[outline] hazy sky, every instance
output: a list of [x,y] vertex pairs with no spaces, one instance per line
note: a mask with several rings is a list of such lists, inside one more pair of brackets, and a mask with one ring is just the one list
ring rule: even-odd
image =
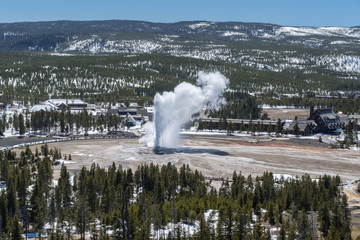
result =
[[195,20],[256,22],[271,23],[292,26],[360,26],[360,0],[246,0],[133,0],[15,0],[2,0],[0,6],[0,22],[38,21],[61,20],[107,20],[111,19],[132,20],[142,20],[156,22],[171,22]]

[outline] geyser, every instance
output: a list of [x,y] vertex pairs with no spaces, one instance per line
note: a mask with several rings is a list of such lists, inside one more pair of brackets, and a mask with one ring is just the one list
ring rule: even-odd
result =
[[205,105],[211,109],[215,109],[226,102],[222,96],[229,82],[229,81],[225,76],[218,72],[213,72],[207,73],[203,72],[199,72],[197,82],[197,86],[186,82],[181,83],[175,87],[173,92],[165,92],[162,94],[156,93],[154,100],[154,122],[148,122],[144,127],[146,132],[145,136],[140,139],[140,141],[150,147],[176,148],[179,144],[179,131],[181,130],[181,126],[191,120],[193,114],[200,112]]

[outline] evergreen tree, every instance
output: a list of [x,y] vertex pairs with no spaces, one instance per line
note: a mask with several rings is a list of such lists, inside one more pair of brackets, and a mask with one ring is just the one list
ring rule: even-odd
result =
[[254,224],[253,235],[251,239],[256,240],[264,240],[265,238],[264,230],[260,223],[261,222],[256,222],[255,226]]
[[300,214],[298,224],[298,238],[302,240],[304,240],[310,238],[311,238],[311,233],[312,233],[310,225],[307,214],[305,210],[302,210]]
[[198,232],[196,235],[195,239],[203,240],[207,240],[210,239],[210,232],[206,222],[202,213],[200,217],[200,222]]
[[0,120],[0,136],[4,136],[5,127],[3,122],[1,118]]
[[282,134],[283,132],[282,122],[281,121],[279,117],[277,123],[275,127],[275,131],[276,135]]
[[293,134],[295,135],[299,135],[300,133],[300,129],[298,125],[298,123],[296,123],[293,128]]
[[247,222],[248,224],[247,217],[247,210],[245,206],[244,207],[240,207],[237,212],[235,217],[233,235],[233,239],[237,239],[241,240],[246,239],[246,237],[248,233]]
[[12,122],[13,126],[13,128],[16,130],[14,131],[19,131],[19,121],[17,113],[14,113]]
[[282,224],[280,228],[280,230],[278,238],[280,240],[286,240],[286,235],[285,224]]
[[294,224],[290,224],[288,232],[288,240],[295,240],[297,237],[296,230],[296,226]]
[[271,134],[273,130],[273,128],[270,122],[267,129],[267,131],[270,135]]
[[21,225],[20,225],[18,217],[15,214],[15,216],[12,220],[12,224],[11,224],[12,226],[10,234],[10,239],[13,240],[19,240],[23,239],[21,235],[22,231],[21,230]]
[[65,165],[63,164],[62,164],[60,172],[60,179],[59,177],[57,188],[61,189],[58,191],[61,195],[62,202],[62,206],[66,209],[64,210],[69,210],[72,200],[72,187],[70,183],[70,176]]
[[10,224],[9,221],[8,209],[7,196],[4,190],[3,190],[0,197],[0,237],[4,238],[4,233],[8,232],[9,224]]
[[271,240],[272,239],[270,229],[267,229],[266,231],[265,240]]
[[10,176],[7,182],[7,197],[8,213],[9,217],[14,217],[18,209],[18,201],[16,195],[16,183],[15,176]]
[[43,227],[45,223],[47,213],[46,198],[43,193],[41,187],[39,180],[37,180],[34,187],[30,201],[31,210],[30,215],[30,221],[33,225],[35,230],[39,233],[40,239],[41,237],[41,232]]
[[20,135],[24,135],[26,130],[25,124],[24,122],[24,118],[22,114],[20,113],[18,117],[19,133]]
[[274,207],[273,201],[269,201],[267,205],[267,219],[270,225],[274,225],[275,224],[275,220]]
[[323,202],[320,207],[319,209],[318,220],[320,224],[320,230],[322,234],[323,237],[325,237],[329,234],[328,233],[331,223],[331,218],[330,213],[327,202]]
[[76,207],[75,206],[76,212],[76,226],[79,231],[80,235],[80,239],[83,240],[85,239],[85,233],[89,228],[90,223],[92,218],[91,216],[90,209],[86,200],[82,197],[80,197],[80,198]]
[[65,120],[65,115],[64,111],[61,111],[60,116],[60,130],[63,134],[65,131],[65,123],[66,125]]

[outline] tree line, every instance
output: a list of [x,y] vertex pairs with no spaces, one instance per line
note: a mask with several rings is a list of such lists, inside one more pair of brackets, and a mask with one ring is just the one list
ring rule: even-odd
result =
[[101,131],[100,132],[120,129],[121,125],[125,125],[122,118],[117,114],[112,114],[108,112],[95,117],[84,108],[81,112],[74,113],[73,114],[69,107],[67,110],[57,111],[52,110],[48,111],[41,110],[36,112],[16,113],[8,118],[5,113],[0,120],[0,134],[2,137],[7,129],[13,129],[21,135],[23,135],[27,132],[30,133],[45,133],[58,132],[67,134],[68,133],[75,133],[83,130],[87,132],[89,129]]
[[[55,154],[62,155],[59,151],[44,146],[34,152],[28,147],[18,155],[12,151],[0,152],[0,167],[1,181],[5,186],[0,195],[0,232],[2,238],[21,239],[20,234],[25,232],[44,232],[45,226],[50,239],[68,239],[74,234],[78,234],[81,239],[85,239],[86,232],[90,232],[93,239],[160,239],[271,239],[270,228],[279,226],[278,239],[315,239],[321,236],[326,239],[351,239],[351,222],[346,195],[339,191],[340,177],[325,175],[313,179],[308,175],[290,179],[277,178],[269,171],[258,177],[247,176],[234,172],[232,178],[222,180],[221,187],[217,188],[197,170],[193,171],[185,164],[178,168],[170,163],[165,165],[143,164],[134,169],[125,169],[114,164],[105,169],[94,163],[89,169],[84,167],[72,177],[66,166],[62,164],[59,178],[54,182],[53,169]],[[191,225],[197,230],[192,235],[188,230]],[[169,230],[165,235],[163,230],[167,226]],[[73,227],[78,231],[72,232]]]

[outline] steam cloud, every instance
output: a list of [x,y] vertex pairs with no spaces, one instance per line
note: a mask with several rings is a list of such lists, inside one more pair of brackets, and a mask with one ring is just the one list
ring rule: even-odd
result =
[[215,109],[226,102],[225,101],[222,96],[229,82],[229,81],[225,76],[218,72],[204,73],[206,72],[199,72],[197,82],[198,86],[185,82],[183,82],[176,86],[173,92],[164,92],[161,96],[158,92],[155,96],[154,101],[154,122],[149,122],[144,126],[146,133],[139,141],[150,147],[155,147],[176,148],[179,144],[179,137],[178,135],[182,125],[188,122],[191,118],[193,114],[200,112],[205,105],[212,109]]

